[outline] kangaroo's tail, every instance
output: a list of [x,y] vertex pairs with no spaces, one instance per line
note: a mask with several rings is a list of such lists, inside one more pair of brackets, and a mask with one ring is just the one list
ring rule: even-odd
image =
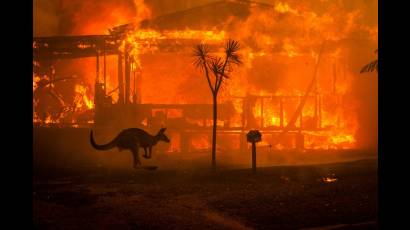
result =
[[108,150],[117,146],[116,145],[117,138],[115,138],[110,142],[106,144],[100,145],[96,144],[96,143],[93,137],[93,132],[91,129],[90,136],[90,142],[93,147],[98,150]]

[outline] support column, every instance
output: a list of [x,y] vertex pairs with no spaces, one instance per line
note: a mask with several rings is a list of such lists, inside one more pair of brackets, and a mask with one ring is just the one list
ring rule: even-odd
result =
[[320,130],[321,126],[321,118],[323,117],[321,117],[322,101],[322,97],[323,96],[319,95],[319,99],[318,112],[318,127]]
[[137,103],[141,103],[142,97],[142,68],[138,68],[137,76],[136,87],[136,91]]
[[99,75],[100,70],[99,69],[99,53],[97,50],[96,59],[96,76],[94,88],[94,95],[95,113],[95,123],[98,124],[101,122],[101,118],[100,107],[101,103],[100,96]]
[[283,98],[281,95],[280,100],[280,128],[283,128],[284,127],[284,123],[283,120],[284,122],[284,118],[283,114],[284,116],[283,109]]
[[120,52],[118,55],[118,87],[119,93],[118,104],[124,104],[124,93],[123,78],[122,61],[122,55]]
[[264,124],[264,118],[263,114],[264,104],[264,100],[265,99],[261,98],[261,128],[263,128]]
[[133,94],[132,98],[133,98],[132,100],[133,104],[137,104],[137,90],[136,79],[137,75],[136,74],[136,70],[134,70],[133,73]]
[[319,95],[315,94],[315,98],[313,99],[315,99],[314,110],[314,114],[315,128],[318,128],[318,96]]
[[99,82],[99,54],[97,50],[96,61],[96,84],[100,83]]
[[[300,110],[299,118],[300,124],[300,128],[298,129],[302,130],[302,126],[303,122],[302,118],[303,116],[303,109]],[[299,101],[303,100],[302,99],[301,97]]]
[[244,129],[246,125],[246,120],[247,118],[246,113],[247,109],[246,111],[247,108],[246,103],[247,103],[245,99],[246,98],[242,98],[242,112],[241,117],[242,121],[241,119],[242,125],[242,129]]
[[130,102],[129,97],[130,99],[130,72],[131,68],[130,67],[129,54],[127,50],[125,53],[125,87],[125,104],[129,104]]
[[104,85],[104,96],[106,97],[107,92],[106,87],[106,53],[105,48],[104,46],[103,59],[103,71],[104,83],[103,81]]

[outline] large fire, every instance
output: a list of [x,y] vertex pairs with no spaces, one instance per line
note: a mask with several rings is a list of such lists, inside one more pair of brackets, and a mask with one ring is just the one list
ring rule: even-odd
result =
[[[202,25],[194,29],[164,29],[142,28],[138,23],[152,15],[142,1],[136,1],[138,10],[134,25],[125,35],[119,47],[119,52],[130,55],[132,82],[140,75],[142,79],[137,84],[131,83],[131,91],[140,93],[139,102],[143,104],[210,104],[211,98],[205,80],[192,66],[192,45],[200,43],[205,43],[214,47],[220,47],[227,38],[234,38],[241,43],[241,56],[245,64],[234,70],[231,77],[223,87],[219,100],[220,103],[231,103],[233,108],[228,119],[218,121],[219,127],[243,127],[243,115],[252,117],[251,122],[245,127],[272,130],[280,130],[288,125],[314,74],[315,65],[318,66],[317,80],[299,117],[294,124],[294,130],[304,134],[304,147],[314,149],[355,148],[359,126],[357,109],[360,104],[354,95],[353,84],[359,71],[352,67],[349,58],[355,58],[355,40],[365,40],[369,45],[377,46],[377,24],[368,23],[370,16],[363,11],[364,3],[357,3],[355,8],[343,4],[339,1],[319,1],[322,8],[318,9],[314,4],[306,2],[286,1],[276,1],[270,8],[250,7],[249,15],[241,19],[231,16],[226,24],[216,27]],[[64,66],[59,74],[63,74],[69,68],[77,68],[79,75],[83,74],[84,82],[76,82],[73,87],[73,112],[94,111],[95,60],[83,60],[90,63],[80,69],[73,66]],[[117,59],[107,56],[107,71],[106,90],[114,104],[118,101]],[[117,19],[110,17],[83,26],[80,33],[95,34],[105,25],[108,30],[115,22],[125,22],[118,12],[121,8],[115,8]],[[72,113],[66,111],[62,112],[55,118],[49,114],[40,118],[35,110],[33,120],[44,124],[59,123]],[[209,137],[194,137],[190,144],[197,149],[209,148]],[[185,118],[187,122],[196,125],[211,124],[210,119]],[[167,42],[181,46],[177,51],[164,51],[163,45]],[[33,74],[33,93],[39,89],[40,76]],[[171,112],[170,118],[178,119],[183,116],[180,112]],[[79,48],[86,49],[87,45],[79,43]],[[324,51],[320,55],[319,48],[324,45]],[[221,49],[213,48],[217,54]],[[282,144],[277,144],[276,148],[282,148]],[[72,124],[78,123],[73,117]],[[141,125],[148,124],[145,119]],[[318,56],[322,55],[320,63]],[[34,108],[37,102],[35,98]]]

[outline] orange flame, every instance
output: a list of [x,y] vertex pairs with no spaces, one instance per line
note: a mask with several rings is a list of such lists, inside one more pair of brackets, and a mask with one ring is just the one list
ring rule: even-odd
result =
[[75,100],[74,100],[76,108],[79,109],[87,109],[85,110],[93,109],[94,107],[94,103],[87,95],[87,89],[85,86],[78,84],[76,85],[75,86],[75,91],[77,94]]
[[[349,41],[361,39],[377,45],[377,24],[366,23],[366,12],[360,9],[354,10],[346,9],[338,3],[327,1],[325,10],[320,13],[306,2],[294,2],[280,1],[275,3],[271,9],[263,11],[257,8],[250,8],[250,16],[241,20],[236,20],[228,26],[213,30],[209,28],[202,30],[158,30],[137,28],[128,32],[120,47],[122,53],[128,52],[131,57],[131,71],[142,70],[144,77],[140,85],[143,93],[141,103],[210,103],[209,90],[204,79],[196,76],[187,53],[180,52],[172,54],[159,52],[159,44],[168,40],[187,41],[194,43],[221,44],[229,37],[239,40],[241,44],[241,55],[244,65],[233,70],[232,77],[226,82],[228,86],[221,91],[220,101],[232,101],[234,111],[229,121],[231,127],[242,127],[241,115],[249,111],[244,111],[242,101],[233,99],[232,96],[242,97],[249,94],[259,96],[303,96],[311,78],[314,68],[319,56],[318,47],[325,41],[329,42],[318,70],[316,93],[322,95],[336,94],[340,99],[346,97],[346,101],[330,99],[324,95],[321,113],[321,126],[319,130],[303,131],[305,135],[305,146],[309,148],[355,148],[357,140],[356,134],[359,128],[356,102],[350,96],[356,76],[355,71],[346,60],[354,56]],[[102,32],[114,25],[129,22],[129,9],[115,8],[108,18],[83,25],[79,23],[74,32],[82,34],[93,34]],[[260,103],[249,109],[259,124],[269,128],[280,126],[280,117],[279,106],[276,102],[267,100],[263,106],[263,115]],[[82,111],[94,109],[93,88],[82,85],[75,85],[75,108]],[[314,100],[309,99],[302,111],[302,128],[311,122],[316,124]],[[151,17],[151,12],[142,0],[136,0],[135,23]],[[283,107],[283,125],[286,126],[299,102],[290,102]],[[117,88],[116,72],[107,74],[107,92]],[[94,76],[87,73],[95,73],[94,61],[84,74],[89,86],[95,81]],[[192,145],[202,149],[208,147],[209,139],[192,139]],[[203,125],[204,119],[186,118],[187,122],[197,125]],[[37,90],[39,77],[33,75],[33,91]],[[179,112],[173,111],[169,115],[176,118],[182,116]],[[332,89],[332,75],[337,76],[335,87]],[[119,97],[116,90],[112,95],[114,101]],[[78,47],[84,49],[89,47],[79,43]],[[211,125],[211,121],[207,118],[206,125]],[[223,121],[218,121],[219,126],[225,125]],[[117,66],[114,61],[107,66]],[[32,120],[39,120],[38,116],[34,115]],[[277,148],[282,149],[284,145],[278,144]],[[295,125],[300,128],[300,119]],[[334,74],[332,65],[337,66]],[[51,115],[45,121],[51,122]],[[191,45],[186,49],[191,52]],[[33,42],[33,47],[39,46]],[[145,119],[144,124],[149,124]]]

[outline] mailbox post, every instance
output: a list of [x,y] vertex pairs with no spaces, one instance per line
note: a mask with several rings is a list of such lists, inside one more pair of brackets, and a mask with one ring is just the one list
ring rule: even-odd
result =
[[257,130],[250,130],[247,134],[247,141],[251,143],[252,143],[252,169],[253,173],[256,173],[256,142],[260,142],[262,140],[262,136],[260,132]]

